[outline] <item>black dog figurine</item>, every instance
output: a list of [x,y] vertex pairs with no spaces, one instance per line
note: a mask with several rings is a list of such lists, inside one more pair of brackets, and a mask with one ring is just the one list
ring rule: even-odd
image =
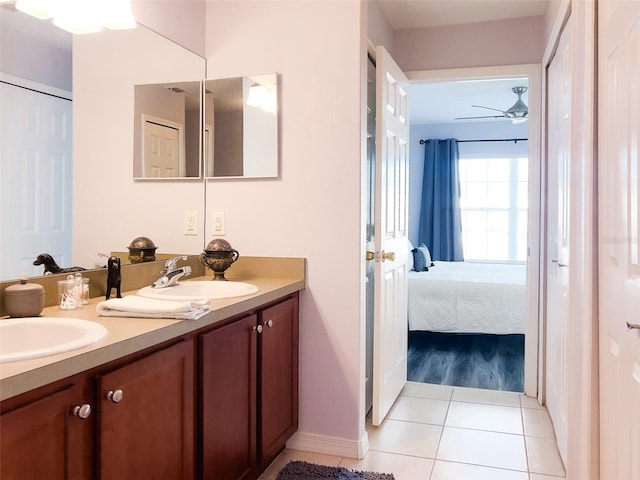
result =
[[107,267],[108,271],[107,278],[106,299],[108,300],[110,298],[111,290],[116,287],[117,298],[122,298],[121,293],[121,261],[118,257],[112,256],[108,258]]
[[48,274],[67,273],[73,272],[84,271],[86,268],[79,267],[75,267],[63,268],[59,267],[51,255],[44,253],[39,255],[33,263],[36,266],[40,265],[44,265],[44,275]]

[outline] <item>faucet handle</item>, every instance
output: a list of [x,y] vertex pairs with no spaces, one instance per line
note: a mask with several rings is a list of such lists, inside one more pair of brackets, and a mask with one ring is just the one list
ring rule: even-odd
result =
[[175,269],[176,265],[179,260],[186,260],[188,256],[178,256],[169,259],[165,261],[165,273],[167,273]]

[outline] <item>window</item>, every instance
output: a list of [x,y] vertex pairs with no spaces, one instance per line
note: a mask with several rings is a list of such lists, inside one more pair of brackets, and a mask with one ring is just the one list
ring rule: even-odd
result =
[[528,169],[528,158],[460,158],[459,162],[461,197],[460,202],[461,210],[464,260],[512,262],[526,262],[527,250]]

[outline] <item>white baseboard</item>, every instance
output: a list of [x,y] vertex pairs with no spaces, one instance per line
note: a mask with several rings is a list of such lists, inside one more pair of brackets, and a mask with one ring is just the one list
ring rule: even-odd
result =
[[331,437],[301,432],[296,432],[287,442],[287,448],[297,450],[357,459],[361,459],[365,457],[369,449],[368,436],[366,430],[360,439],[356,441],[341,438]]

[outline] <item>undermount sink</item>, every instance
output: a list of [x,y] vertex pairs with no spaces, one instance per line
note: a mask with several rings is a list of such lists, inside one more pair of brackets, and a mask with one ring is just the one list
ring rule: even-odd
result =
[[138,290],[137,294],[144,297],[156,299],[169,300],[192,301],[229,298],[253,294],[259,291],[258,287],[250,283],[230,281],[190,281],[182,282],[172,286],[163,288],[155,288],[148,286]]
[[73,318],[57,317],[25,317],[0,320],[0,363],[37,358],[82,348],[97,342],[106,336],[107,332],[105,327],[97,323]]

